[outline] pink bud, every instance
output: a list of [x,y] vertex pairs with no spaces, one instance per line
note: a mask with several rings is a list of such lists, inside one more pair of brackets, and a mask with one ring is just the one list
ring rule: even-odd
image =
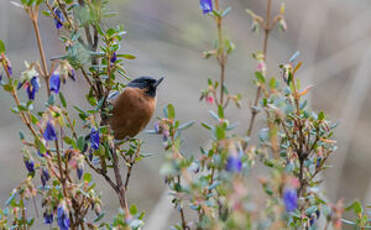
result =
[[298,178],[294,177],[292,177],[290,181],[290,185],[294,188],[298,188],[300,186],[300,182]]
[[264,74],[266,70],[266,66],[264,61],[260,61],[258,64],[257,69],[256,69],[258,72],[262,72]]
[[207,96],[206,98],[206,102],[209,104],[213,104],[214,102],[214,97],[210,96]]

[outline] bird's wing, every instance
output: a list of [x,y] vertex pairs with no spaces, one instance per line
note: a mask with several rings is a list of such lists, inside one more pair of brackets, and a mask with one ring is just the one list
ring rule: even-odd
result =
[[120,93],[121,92],[114,90],[116,91],[111,91],[108,96],[107,98],[108,102],[112,102]]

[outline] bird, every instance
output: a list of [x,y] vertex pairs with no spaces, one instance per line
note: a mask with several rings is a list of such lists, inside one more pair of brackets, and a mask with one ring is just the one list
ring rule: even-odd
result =
[[156,106],[156,92],[157,88],[163,80],[163,77],[157,79],[147,76],[139,77],[129,82],[122,93],[118,94],[118,93],[109,100],[113,107],[110,116],[108,119],[108,123],[112,130],[115,140],[121,140],[134,137],[146,127],[154,113]]

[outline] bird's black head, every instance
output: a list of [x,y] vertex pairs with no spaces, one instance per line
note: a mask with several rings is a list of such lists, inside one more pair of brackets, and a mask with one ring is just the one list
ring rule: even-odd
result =
[[154,97],[156,96],[156,92],[157,86],[161,83],[164,78],[163,77],[157,80],[151,77],[145,76],[134,79],[130,82],[129,82],[128,86],[131,87],[135,88],[146,89],[146,94],[149,96]]

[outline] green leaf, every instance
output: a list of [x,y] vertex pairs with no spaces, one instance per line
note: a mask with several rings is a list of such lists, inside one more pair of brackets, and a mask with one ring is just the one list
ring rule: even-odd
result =
[[92,175],[89,173],[85,173],[83,177],[83,179],[86,183],[90,183],[92,180]]
[[93,95],[89,93],[89,94],[86,95],[86,98],[90,105],[92,106],[96,106],[97,104],[97,100]]
[[65,143],[69,145],[73,145],[74,143],[73,139],[67,136],[63,136],[65,137],[63,139]]
[[5,45],[3,41],[1,39],[0,42],[0,53],[5,53],[6,51]]
[[217,126],[215,132],[215,136],[217,139],[218,140],[224,139],[225,137],[225,129],[221,126]]
[[203,122],[200,124],[205,128],[209,130],[212,130],[212,127],[209,125]]
[[34,124],[38,123],[39,121],[37,118],[37,117],[32,114],[31,115],[31,122]]
[[59,95],[60,100],[63,107],[66,108],[67,106],[67,105],[64,95],[63,96],[62,92],[60,92]]
[[12,85],[8,84],[7,84],[3,86],[4,90],[8,92],[14,91],[12,90],[14,89]]
[[222,118],[223,120],[224,116],[224,109],[222,105],[219,105],[218,108],[218,114],[219,118]]
[[168,104],[167,109],[167,114],[169,119],[174,119],[175,117],[175,110],[173,105],[172,104]]
[[356,223],[352,221],[342,218],[341,221],[346,224],[352,225],[356,225]]
[[217,121],[219,122],[220,118],[216,113],[210,110],[209,112],[212,117]]
[[95,224],[96,223],[99,222],[104,216],[106,214],[102,213],[100,214],[93,220]]
[[321,111],[318,115],[318,120],[322,121],[323,120],[325,119],[325,114]]
[[21,140],[24,140],[25,138],[25,136],[23,132],[21,131],[19,131],[19,136]]
[[83,151],[85,146],[85,138],[82,136],[80,136],[77,141],[77,146],[80,151]]
[[288,85],[290,85],[293,79],[293,74],[290,72],[289,71],[287,82]]
[[318,206],[312,206],[308,208],[305,210],[305,212],[307,216],[311,216],[314,212],[316,212],[318,208],[316,207]]
[[269,85],[271,89],[275,89],[277,85],[276,79],[273,77],[270,79]]
[[45,16],[49,16],[47,17],[51,16],[51,13],[48,11],[43,10],[41,13]]
[[266,194],[270,196],[272,196],[274,194],[271,188],[268,184],[263,184],[263,188]]
[[11,202],[12,202],[17,194],[17,191],[13,191],[9,198],[6,200],[5,205],[8,206],[9,206]]
[[212,14],[213,12],[214,16],[219,17],[221,17],[221,13],[215,10],[213,10]]
[[35,2],[35,0],[28,0],[28,1],[27,5],[30,6],[32,6]]
[[228,15],[232,8],[231,7],[227,7],[223,12],[221,16],[224,17],[227,15]]
[[120,57],[130,60],[136,59],[137,58],[133,55],[129,54],[120,54],[116,56]]
[[35,143],[38,149],[41,154],[45,154],[46,152],[46,148],[44,144],[37,138],[36,140],[35,138]]
[[55,99],[54,94],[51,94],[48,99],[47,104],[50,105],[54,105],[55,101]]
[[348,211],[353,210],[355,214],[359,214],[358,215],[363,213],[363,209],[362,205],[359,201],[355,201],[344,210]]
[[184,130],[192,126],[195,122],[196,121],[190,121],[186,123],[185,123],[181,125],[180,125],[178,129],[180,130]]
[[136,206],[135,205],[131,205],[129,210],[130,212],[130,214],[135,215],[138,213],[138,210]]
[[255,71],[255,75],[257,79],[260,83],[265,83],[265,78],[262,73],[257,71],[256,73]]
[[96,111],[99,111],[102,107],[105,100],[104,101],[104,97],[102,97],[98,102],[98,103],[96,107]]

